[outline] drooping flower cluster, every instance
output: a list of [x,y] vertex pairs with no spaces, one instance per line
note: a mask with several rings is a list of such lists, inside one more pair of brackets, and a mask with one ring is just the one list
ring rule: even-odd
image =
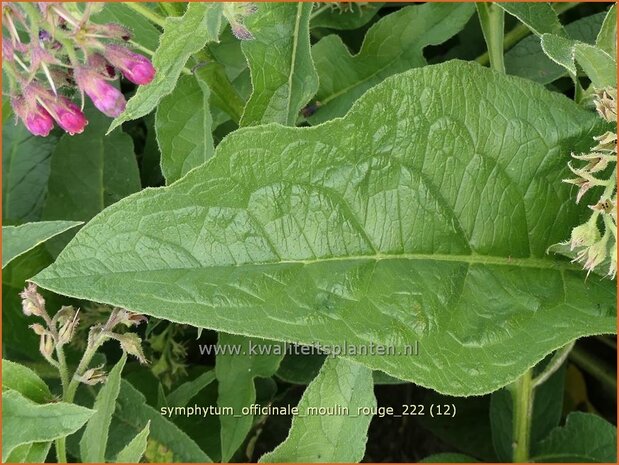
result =
[[[36,316],[41,318],[44,324],[34,323],[30,327],[40,338],[39,350],[47,361],[60,370],[64,370],[66,363],[64,356],[63,346],[71,342],[79,325],[79,310],[71,306],[62,306],[52,318],[48,313],[45,300],[38,290],[36,285],[30,283],[21,293],[23,313],[27,316]],[[114,308],[105,324],[93,324],[88,331],[88,340],[84,354],[77,370],[73,376],[74,381],[89,384],[94,384],[105,381],[105,374],[100,367],[88,368],[90,361],[100,346],[106,341],[112,339],[117,340],[125,353],[135,356],[142,364],[147,362],[141,347],[141,340],[137,334],[128,332],[121,334],[114,330],[119,324],[128,327],[136,326],[147,319],[143,315],[132,313],[124,309]]]
[[[124,111],[126,104],[125,96],[111,82],[118,78],[118,72],[131,82],[140,85],[150,83],[156,74],[154,68],[147,58],[130,50],[125,44],[131,37],[131,32],[119,24],[95,24],[90,20],[91,4],[87,4],[83,12],[70,11],[61,3],[2,3],[4,24],[2,48],[3,52],[3,70],[8,80],[11,105],[16,116],[33,135],[47,136],[56,124],[69,134],[77,134],[83,132],[87,121],[82,110],[85,93],[91,99],[97,109],[108,116],[115,117]],[[73,102],[70,97],[76,90],[81,97],[81,107]]]
[[[604,188],[597,202],[589,206],[593,212],[589,220],[581,225],[573,229],[569,243],[571,251],[577,251],[575,260],[581,263],[589,273],[599,266],[607,266],[607,275],[612,278],[616,277],[617,237],[617,135],[614,129],[594,138],[597,144],[590,153],[577,155],[573,154],[573,158],[582,162],[586,162],[585,166],[575,167],[570,163],[569,168],[577,177],[564,181],[579,187],[576,199],[577,204],[586,192],[595,187]],[[617,123],[617,89],[605,89],[597,94],[595,103],[598,113],[609,122]]]

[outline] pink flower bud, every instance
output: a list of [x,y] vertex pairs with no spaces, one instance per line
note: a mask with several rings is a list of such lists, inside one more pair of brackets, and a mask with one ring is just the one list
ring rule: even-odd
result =
[[11,103],[13,109],[16,115],[22,120],[28,131],[37,136],[47,136],[54,127],[53,120],[49,113],[33,99],[21,96],[12,98]]
[[104,54],[106,59],[114,66],[119,69],[125,78],[136,84],[141,85],[150,83],[153,79],[155,74],[155,70],[151,62],[145,57],[139,54],[133,52],[122,46],[111,44],[106,47]]
[[87,94],[93,102],[97,109],[109,117],[117,117],[124,111],[126,104],[126,100],[120,91],[110,84],[99,74],[90,69],[81,67],[75,69],[74,74],[77,83],[81,90]]
[[61,128],[71,135],[82,133],[87,123],[86,117],[77,105],[65,97],[59,97],[52,99],[50,99],[45,102],[50,109],[52,115]]

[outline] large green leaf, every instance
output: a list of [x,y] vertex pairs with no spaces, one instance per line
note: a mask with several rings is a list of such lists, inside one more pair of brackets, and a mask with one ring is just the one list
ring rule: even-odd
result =
[[[366,354],[348,352],[343,355],[391,375],[455,395],[483,394],[508,384],[550,352],[583,335],[616,332],[614,283],[585,277],[579,266],[546,254],[547,248],[565,237],[589,207],[574,204],[570,187],[561,180],[568,176],[569,152],[582,152],[605,127],[603,121],[570,100],[529,81],[503,75],[473,64],[456,61],[409,71],[390,79],[366,94],[346,117],[312,128],[290,128],[274,125],[238,130],[219,144],[215,157],[167,188],[147,190],[116,203],[82,229],[53,265],[32,279],[40,285],[63,294],[110,303],[173,321],[255,337],[306,344],[366,346]],[[389,351],[388,355],[368,352],[369,343]],[[418,342],[419,355],[404,356]]]
[[220,32],[222,12],[222,3],[197,2],[189,4],[185,14],[181,17],[167,17],[163,33],[160,38],[159,45],[152,59],[156,72],[155,78],[150,84],[139,87],[135,95],[130,99],[124,112],[112,122],[108,132],[119,126],[126,121],[136,119],[149,113],[157,106],[161,99],[172,92],[183,69],[190,56],[202,49],[207,42],[216,41]]
[[25,253],[54,236],[82,224],[82,222],[76,221],[47,221],[43,222],[26,223],[19,226],[2,226],[2,268],[17,257]]
[[373,19],[385,3],[379,2],[348,2],[346,3],[324,3],[317,5],[311,16],[311,27],[314,28],[318,27],[339,30],[357,29],[363,26]]
[[2,392],[2,461],[6,462],[8,456],[18,446],[35,442],[49,441],[66,436],[75,432],[90,418],[94,411],[77,405],[60,402],[40,405],[33,402],[14,390],[10,390]]
[[[221,462],[228,462],[236,451],[242,444],[251,428],[254,416],[241,414],[243,408],[248,407],[256,402],[256,389],[253,378],[260,377],[271,377],[277,370],[284,354],[281,344],[275,344],[268,341],[252,339],[220,332],[218,343],[219,347],[222,351],[217,355],[215,370],[218,383],[218,396],[217,403],[219,407],[229,407],[233,409],[234,415],[224,415],[220,416],[221,430]],[[252,346],[263,348],[267,350],[280,349],[279,355],[263,354],[252,354]],[[234,353],[235,349],[230,348],[239,348],[241,353]]]
[[[294,417],[287,439],[272,451],[262,456],[259,461],[264,463],[359,462],[364,456],[368,428],[373,415],[359,411],[365,408],[369,411],[376,407],[376,400],[374,396],[372,372],[364,366],[340,358],[328,358],[315,380],[309,384],[298,405],[298,414]],[[320,409],[324,409],[323,413],[317,413]]]
[[182,407],[186,406],[193,398],[216,379],[214,370],[208,370],[195,379],[185,382],[170,393],[166,397],[169,406]]
[[247,19],[247,26],[255,39],[242,42],[242,49],[247,59],[251,74],[253,91],[246,105],[240,124],[246,126],[272,122],[276,122],[287,125],[294,125],[301,109],[318,90],[318,77],[313,63],[310,48],[309,23],[313,2],[268,3],[259,3],[258,12]]
[[105,455],[109,430],[113,414],[116,407],[116,400],[120,391],[121,374],[126,361],[126,355],[124,352],[122,357],[110,372],[107,380],[100,390],[95,401],[93,408],[96,412],[89,420],[80,441],[80,457],[82,462],[99,463],[105,462]]
[[193,76],[184,76],[179,81],[173,92],[161,100],[156,113],[155,128],[157,132],[157,139],[161,153],[161,169],[168,184],[178,179],[192,169],[203,163],[214,154],[214,145],[212,133],[212,120],[209,103],[210,92],[205,82],[197,79]]
[[14,448],[7,458],[6,463],[44,463],[51,447],[52,441],[45,441],[43,442],[39,442],[23,444]]
[[360,50],[356,55],[352,55],[338,35],[329,35],[313,46],[312,51],[320,84],[316,98],[322,106],[309,120],[314,124],[326,121],[335,117],[343,116],[363,93],[389,76],[412,68],[424,66],[426,62],[422,52],[425,47],[442,43],[463,28],[475,10],[474,5],[465,3],[428,3],[421,5],[407,6],[381,19],[368,30]]
[[37,137],[33,135],[20,123],[16,126],[14,122],[10,120],[3,123],[2,138],[2,218],[14,221],[35,221],[39,219],[47,190],[47,184],[50,171],[51,154],[59,138],[53,133],[46,137]]
[[37,403],[42,403],[51,402],[53,397],[47,385],[36,373],[26,366],[8,360],[2,359],[2,389],[11,389],[16,391],[25,397]]
[[106,137],[105,132],[109,119],[90,107],[86,112],[89,120],[89,124],[83,134],[73,136],[65,135],[60,139],[53,153],[49,183],[49,191],[42,217],[46,219],[81,220],[88,220],[108,206],[140,189],[140,177],[131,137],[119,131]]
[[546,439],[533,448],[531,456],[533,462],[560,463],[578,462],[583,463],[587,462],[598,463],[617,463],[617,432],[616,427],[597,415],[578,412],[573,412],[568,415],[565,426],[555,428]]
[[607,13],[601,28],[595,42],[596,46],[603,50],[611,56],[616,58],[617,50],[616,52],[617,32],[617,7],[614,3]]

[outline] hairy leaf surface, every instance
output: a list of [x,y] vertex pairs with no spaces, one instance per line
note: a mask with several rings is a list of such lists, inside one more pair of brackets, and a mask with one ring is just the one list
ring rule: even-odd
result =
[[[299,415],[294,417],[289,434],[285,441],[273,450],[260,458],[260,462],[267,463],[357,462],[363,458],[367,439],[367,432],[372,415],[358,412],[361,407],[371,409],[377,406],[374,395],[372,373],[368,368],[353,362],[338,358],[328,358],[317,377],[309,384],[298,405]],[[345,407],[349,409],[347,413],[336,410],[326,414],[312,413],[312,409],[324,408],[326,412],[337,407]]]
[[[392,78],[367,93],[346,117],[312,128],[289,128],[273,125],[238,130],[219,145],[215,157],[168,188],[146,190],[113,205],[82,229],[53,265],[37,275],[33,281],[58,293],[109,303],[170,320],[243,335],[308,344],[380,345],[391,348],[392,355],[348,353],[343,355],[391,375],[455,395],[482,394],[504,386],[555,349],[582,335],[615,332],[615,288],[611,282],[586,277],[579,267],[546,254],[547,247],[563,239],[588,207],[574,204],[570,188],[565,182],[569,153],[583,151],[605,127],[601,119],[565,98],[529,81],[501,75],[477,65],[451,62],[417,69]],[[418,341],[419,355],[403,355]]]
[[17,226],[2,226],[2,269],[15,258],[25,253],[54,236],[82,224],[82,222],[76,221],[45,221],[41,222],[28,223]]
[[161,153],[161,170],[168,184],[177,180],[193,168],[203,163],[214,154],[214,145],[212,133],[212,120],[209,102],[210,91],[206,83],[191,76],[184,76],[179,81],[173,92],[162,100],[157,110],[155,124],[157,139]]
[[312,59],[310,48],[309,27],[310,14],[313,6],[313,2],[270,3],[259,3],[258,12],[247,19],[247,26],[255,39],[242,42],[242,49],[247,59],[251,75],[253,91],[241,119],[241,125],[246,126],[272,122],[276,122],[287,125],[294,125],[301,109],[315,93],[318,88],[318,78]]
[[75,432],[90,418],[94,411],[77,405],[62,402],[46,404],[37,404],[23,396],[19,392],[12,390],[2,392],[2,461],[6,462],[7,457],[17,446],[35,442],[44,442],[63,437]]
[[2,389],[11,389],[17,391],[25,397],[37,403],[43,403],[52,401],[53,397],[47,385],[36,373],[26,366],[8,360],[2,359]]
[[139,463],[147,447],[147,441],[150,430],[150,422],[148,422],[142,431],[135,436],[119,453],[116,459],[116,463]]

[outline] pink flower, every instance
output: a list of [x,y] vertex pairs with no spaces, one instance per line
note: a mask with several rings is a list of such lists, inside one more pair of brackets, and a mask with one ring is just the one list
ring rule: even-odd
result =
[[155,70],[151,62],[145,57],[139,54],[133,52],[122,46],[112,44],[106,46],[104,54],[105,58],[114,66],[119,69],[124,76],[133,83],[140,85],[150,83],[153,79],[155,74]]
[[58,96],[45,102],[50,110],[50,112],[60,127],[71,135],[82,133],[87,123],[86,117],[77,105],[67,98],[62,96]]
[[17,116],[22,120],[28,131],[37,136],[47,136],[54,127],[53,120],[49,113],[31,97],[27,98],[23,96],[11,98],[11,105]]
[[105,78],[98,73],[88,68],[81,67],[74,70],[74,76],[80,89],[88,95],[95,105],[101,112],[110,117],[118,117],[124,110],[126,105],[126,101],[123,95],[118,89],[106,82]]

